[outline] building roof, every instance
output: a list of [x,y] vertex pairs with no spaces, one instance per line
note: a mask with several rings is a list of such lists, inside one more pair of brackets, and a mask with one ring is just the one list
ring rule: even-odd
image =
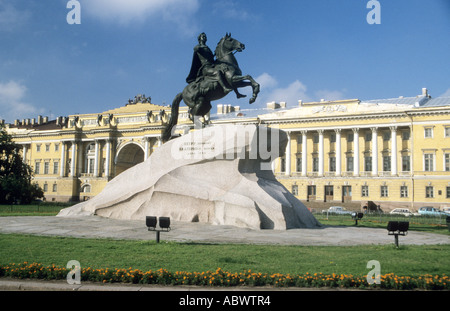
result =
[[415,107],[413,108],[430,107],[437,107],[450,106],[450,97],[440,97],[434,98],[426,96],[418,96],[414,97],[404,97],[384,99],[368,100],[364,100],[360,103],[385,104],[408,105]]
[[427,107],[437,107],[446,106],[450,106],[450,97],[439,97],[435,98],[431,98],[422,106]]
[[[224,105],[218,104],[216,111],[211,110],[210,120],[218,122],[222,121],[237,120],[253,122],[259,118],[266,119],[281,118],[290,118],[314,116],[323,116],[337,113],[342,114],[356,114],[365,112],[386,113],[392,111],[412,110],[416,109],[432,107],[450,107],[450,97],[440,97],[432,98],[428,93],[427,88],[422,88],[422,94],[412,97],[404,97],[381,99],[360,100],[356,99],[302,103],[298,105],[287,107],[286,103],[267,103],[267,107],[262,107],[245,109],[241,109],[237,106]],[[149,102],[141,102],[137,101],[133,102],[130,101],[127,105],[106,111],[99,114],[107,114],[118,115],[144,113],[151,111],[169,110],[171,106],[162,106],[153,104]],[[24,130],[29,130],[42,131],[47,130],[60,129],[61,125],[55,120],[48,121],[48,118],[44,118],[44,122],[32,122],[24,120],[20,123],[18,119],[15,124],[10,124],[8,128],[14,128]],[[187,107],[180,107],[180,111],[187,112]],[[87,114],[84,116],[93,115],[97,114]]]

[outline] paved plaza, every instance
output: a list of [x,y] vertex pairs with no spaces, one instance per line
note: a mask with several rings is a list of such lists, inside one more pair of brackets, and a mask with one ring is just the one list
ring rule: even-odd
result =
[[[319,229],[262,230],[255,230],[230,226],[222,226],[199,223],[171,222],[171,232],[161,232],[161,241],[193,242],[198,243],[238,243],[261,244],[296,245],[339,246],[364,245],[371,244],[394,244],[394,237],[387,234],[387,230],[382,228],[367,228],[355,226],[325,226]],[[21,216],[19,217],[0,217],[0,233],[20,233],[47,236],[63,236],[81,238],[102,238],[140,240],[155,240],[156,234],[147,230],[144,220],[120,220],[95,216],[77,217],[60,217],[46,216],[27,217]],[[450,244],[450,237],[446,235],[410,231],[407,235],[400,237],[400,245]]]

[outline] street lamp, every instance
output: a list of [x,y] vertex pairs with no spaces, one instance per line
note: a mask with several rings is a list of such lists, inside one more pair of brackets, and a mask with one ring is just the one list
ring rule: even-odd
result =
[[354,212],[350,215],[352,215],[352,219],[356,220],[355,221],[355,225],[359,224],[358,223],[358,220],[361,220],[362,219],[364,214],[361,212]]
[[157,224],[158,220],[156,216],[146,216],[146,226],[148,227],[148,231],[155,231],[156,233],[156,242],[159,243],[160,239],[160,233],[161,231],[168,232],[171,230],[170,225],[170,217],[159,217],[159,228],[157,228]]
[[395,239],[395,244],[397,248],[399,247],[398,242],[398,237],[399,235],[406,236],[409,229],[409,222],[389,221],[387,226],[388,234],[389,235],[394,235]]

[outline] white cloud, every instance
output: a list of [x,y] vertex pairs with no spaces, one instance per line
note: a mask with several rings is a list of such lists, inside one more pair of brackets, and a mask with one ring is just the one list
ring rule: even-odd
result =
[[216,2],[214,3],[214,7],[215,7],[213,11],[215,14],[219,14],[227,18],[238,19],[236,20],[245,21],[251,21],[259,17],[243,9],[239,4],[235,2],[227,0],[221,0],[223,1]]
[[261,91],[258,101],[260,105],[264,105],[269,102],[273,101],[278,102],[286,102],[289,108],[297,105],[300,99],[304,102],[315,101],[319,101],[320,99],[331,100],[336,100],[345,99],[345,90],[340,91],[334,90],[319,90],[311,94],[306,85],[299,80],[298,79],[283,87],[279,85],[279,81],[268,73],[264,73],[254,79],[261,85]]
[[30,117],[38,112],[37,108],[30,104],[25,102],[24,99],[27,89],[24,85],[18,82],[14,81],[10,81],[2,84],[0,81],[0,118],[4,119],[8,122],[12,122],[13,120],[18,119]]
[[267,98],[268,101],[285,102],[292,105],[298,103],[298,100],[310,101],[310,97],[306,94],[307,88],[303,83],[298,80],[296,80],[284,88],[277,88],[271,91]]
[[0,0],[0,31],[12,31],[16,29],[28,21],[31,15],[30,11],[21,11],[17,9],[12,5],[6,1]]
[[264,105],[269,102],[273,101],[280,102],[285,102],[290,106],[298,104],[298,100],[309,101],[311,100],[309,95],[307,95],[307,87],[303,83],[298,80],[296,80],[285,87],[279,87],[279,83],[277,79],[268,73],[263,73],[254,79],[261,85],[261,92],[258,101],[260,105]]
[[199,8],[199,0],[112,0],[90,0],[82,3],[82,11],[86,11],[90,15],[98,18],[104,21],[111,22],[117,22],[122,25],[134,24],[135,22],[141,23],[150,20],[162,18],[164,22],[169,22],[174,24],[182,30],[187,31],[193,27],[190,24],[194,23],[192,16],[196,13]]
[[316,99],[323,99],[326,101],[340,100],[345,99],[345,96],[343,91],[336,91],[324,90],[320,90],[316,92],[315,91]]
[[448,89],[441,95],[438,97],[450,97],[450,88]]
[[278,83],[276,79],[269,74],[268,73],[264,73],[254,79],[260,84],[262,89],[276,87]]

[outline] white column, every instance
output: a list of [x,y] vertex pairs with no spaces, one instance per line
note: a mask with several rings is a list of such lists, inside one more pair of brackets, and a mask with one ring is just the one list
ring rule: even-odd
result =
[[85,151],[83,149],[83,144],[81,141],[77,143],[77,160],[76,165],[77,175],[75,176],[80,176],[82,172],[83,165],[86,155]]
[[356,129],[353,129],[354,136],[353,140],[354,146],[354,152],[353,156],[354,160],[354,170],[353,175],[355,176],[359,176],[359,128],[354,128]]
[[23,157],[23,161],[26,165],[27,161],[27,152],[28,148],[27,145],[23,145],[23,154],[22,159]]
[[289,176],[291,172],[291,141],[290,132],[287,132],[288,141],[286,146],[285,157],[285,175]]
[[76,175],[76,168],[75,164],[77,160],[77,145],[76,141],[72,141],[72,145],[71,160],[71,177],[77,176]]
[[377,139],[378,137],[377,132],[377,128],[371,128],[372,132],[372,176],[378,176],[378,154]]
[[318,176],[323,176],[324,172],[324,135],[323,137],[324,130],[318,130],[319,138],[319,143],[318,150],[319,154],[318,157],[319,159]]
[[108,178],[110,175],[110,168],[111,158],[110,160],[111,154],[111,141],[112,140],[108,139],[106,141],[106,161],[105,176]]
[[397,175],[397,139],[396,135],[397,127],[393,126],[394,127],[390,127],[391,131],[391,174],[393,175]]
[[66,154],[65,145],[66,147],[65,142],[62,141],[61,144],[61,154],[60,173],[60,177],[65,177],[65,167],[66,167],[65,163],[66,159],[65,158]]
[[149,139],[148,137],[144,137],[144,161],[148,158],[149,152]]
[[340,176],[341,174],[341,129],[335,129],[336,135],[336,176]]
[[307,176],[307,131],[302,131],[302,176]]
[[97,139],[95,142],[95,151],[94,168],[94,176],[97,177],[99,176],[99,142]]

